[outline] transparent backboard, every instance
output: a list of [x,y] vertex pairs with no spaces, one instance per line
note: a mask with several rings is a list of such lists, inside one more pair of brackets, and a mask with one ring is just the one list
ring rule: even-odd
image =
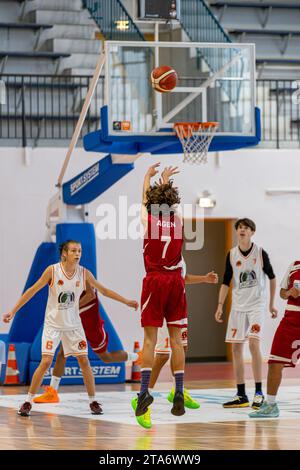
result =
[[[107,119],[108,133],[116,136],[137,135],[174,135],[173,126],[175,122],[219,121],[218,135],[230,135],[255,136],[255,48],[254,44],[171,42],[125,42],[107,41],[105,45],[106,51],[106,77],[105,100],[108,107]],[[176,88],[170,92],[160,93],[153,89],[150,80],[151,72],[155,67],[167,65],[175,69],[178,76],[178,82]]]

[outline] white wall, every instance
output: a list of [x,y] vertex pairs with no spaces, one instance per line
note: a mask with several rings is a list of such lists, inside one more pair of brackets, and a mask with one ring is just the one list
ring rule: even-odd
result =
[[[222,153],[219,166],[214,154],[210,154],[208,165],[199,167],[180,164],[181,171],[176,180],[181,190],[183,203],[195,203],[201,191],[207,189],[212,191],[217,201],[216,207],[208,213],[207,217],[233,218],[246,216],[254,219],[257,224],[256,242],[264,247],[269,254],[279,283],[290,261],[300,257],[299,243],[300,225],[299,209],[300,195],[268,196],[264,193],[267,188],[290,187],[300,187],[300,151],[254,149]],[[48,199],[54,194],[56,179],[65,154],[65,149],[36,149],[32,152],[30,166],[24,166],[22,149],[0,148],[0,172],[1,176],[0,197],[1,230],[0,259],[0,312],[6,311],[14,304],[23,287],[37,246],[45,238],[45,215]],[[128,297],[139,299],[143,269],[141,240],[98,241],[98,277],[101,282]],[[128,204],[140,202],[141,188],[144,173],[148,165],[160,160],[163,165],[179,164],[180,156],[162,156],[161,159],[147,156],[136,161],[134,170],[90,205],[91,221],[97,224],[96,210],[100,203],[114,203],[118,207],[118,196],[128,195]],[[119,304],[103,299],[103,303],[119,333],[125,347],[131,349],[135,340],[142,340],[142,333],[139,323],[139,314]],[[79,149],[74,154],[68,177],[74,175],[97,160],[98,156]],[[267,355],[275,328],[278,323],[267,318],[265,327],[263,351]],[[278,298],[277,303],[282,317],[284,303]],[[0,331],[6,331],[5,325],[1,324]]]

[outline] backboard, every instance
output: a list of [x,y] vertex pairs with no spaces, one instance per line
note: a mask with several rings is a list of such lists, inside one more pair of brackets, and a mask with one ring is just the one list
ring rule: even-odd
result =
[[[132,152],[129,145],[123,150],[117,146],[119,153],[132,153],[136,150],[161,153],[181,152],[173,127],[177,121],[218,121],[219,125],[217,133],[212,142],[211,146],[214,150],[217,142],[221,143],[220,149],[238,148],[258,144],[260,129],[258,112],[255,108],[255,48],[254,44],[216,43],[121,41],[105,41],[106,62],[105,67],[105,105],[101,113],[101,130],[97,138],[107,143],[111,142],[139,144]],[[175,89],[167,93],[159,93],[152,88],[150,77],[153,68],[163,65],[167,65],[175,69],[178,76],[178,83]],[[85,147],[89,150],[94,144],[88,134],[85,139]]]

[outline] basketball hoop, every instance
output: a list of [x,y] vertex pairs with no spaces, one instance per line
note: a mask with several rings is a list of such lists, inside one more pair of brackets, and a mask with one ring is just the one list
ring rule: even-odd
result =
[[178,122],[174,124],[174,129],[183,147],[184,161],[192,164],[196,163],[199,164],[207,162],[207,155],[210,144],[218,127],[219,122]]

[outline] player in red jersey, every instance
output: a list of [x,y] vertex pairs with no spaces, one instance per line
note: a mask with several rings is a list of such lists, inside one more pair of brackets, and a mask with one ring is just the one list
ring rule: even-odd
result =
[[141,387],[135,412],[138,422],[143,425],[141,421],[153,399],[148,390],[153,363],[158,328],[162,327],[165,317],[168,328],[173,359],[175,383],[175,393],[171,413],[178,416],[185,414],[183,390],[185,356],[181,336],[181,328],[187,326],[187,309],[185,291],[185,284],[182,274],[182,264],[183,228],[182,217],[178,208],[180,200],[177,188],[173,187],[173,181],[168,181],[170,176],[178,173],[177,168],[172,169],[170,174],[166,175],[166,168],[162,175],[162,184],[150,185],[151,178],[158,173],[159,163],[149,167],[144,179],[142,207],[142,221],[145,229],[144,244],[144,261],[146,276],[143,281],[141,300],[141,323],[144,330],[144,341],[142,353]]
[[282,371],[284,367],[295,367],[300,358],[300,261],[295,261],[289,267],[281,283],[281,287],[280,294],[281,298],[287,300],[287,304],[284,315],[278,327],[274,336],[268,363],[267,394],[267,399],[258,411],[248,414],[252,418],[277,418],[279,415],[279,410],[276,401],[276,397],[282,378]]

